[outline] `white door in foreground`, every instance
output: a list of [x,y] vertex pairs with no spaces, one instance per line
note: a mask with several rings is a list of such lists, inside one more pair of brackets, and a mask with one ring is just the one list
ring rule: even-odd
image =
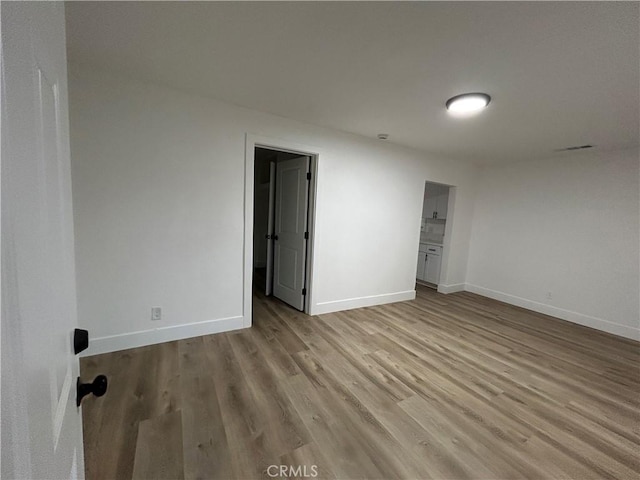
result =
[[75,402],[75,386],[79,363],[72,350],[72,335],[77,323],[70,167],[64,6],[64,2],[2,2],[2,169],[1,173],[2,337],[2,457],[1,462],[2,478],[37,478],[58,479],[84,477],[81,417]]
[[275,232],[274,241],[274,295],[295,308],[302,311],[304,307],[304,295],[303,291],[305,279],[306,257],[306,243],[305,234],[307,230],[307,215],[309,184],[307,176],[309,170],[310,158],[305,156],[277,163]]

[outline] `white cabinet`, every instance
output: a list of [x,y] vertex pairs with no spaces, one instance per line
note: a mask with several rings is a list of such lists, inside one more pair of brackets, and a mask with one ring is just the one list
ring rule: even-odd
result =
[[447,219],[448,197],[448,193],[445,193],[436,197],[436,217],[434,218],[441,219]]
[[424,199],[423,214],[423,218],[436,218],[437,210],[437,197],[429,197]]
[[434,194],[429,191],[429,196],[424,197],[423,210],[423,218],[447,219],[448,197],[448,187],[445,192],[440,194]]
[[431,254],[427,254],[425,265],[425,275],[424,280],[430,283],[437,285],[439,284],[440,275],[441,257],[440,255]]
[[419,249],[416,279],[438,285],[440,276],[442,247],[434,245],[421,243]]

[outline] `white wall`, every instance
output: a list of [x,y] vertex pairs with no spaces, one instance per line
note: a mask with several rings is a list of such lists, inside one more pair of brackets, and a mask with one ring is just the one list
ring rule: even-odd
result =
[[[453,211],[447,224],[450,249],[443,261],[442,288],[461,289],[465,280],[474,196],[475,167],[430,157],[421,153],[375,140],[313,126],[97,71],[70,66],[71,145],[80,325],[89,329],[93,342],[87,354],[241,327],[242,317],[245,134],[249,133],[289,141],[321,153],[318,165],[313,312],[323,312],[413,297],[424,184],[426,180],[455,186]],[[150,307],[163,307],[163,320],[155,323],[150,320]]]
[[473,222],[473,230],[468,270],[468,290],[572,321],[620,335],[640,339],[639,258],[640,243],[639,150],[604,152],[594,151],[563,155],[553,159],[486,168],[481,175]]

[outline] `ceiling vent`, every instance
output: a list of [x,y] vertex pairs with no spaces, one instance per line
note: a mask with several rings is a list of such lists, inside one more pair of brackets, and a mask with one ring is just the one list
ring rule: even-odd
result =
[[560,149],[556,150],[556,151],[560,152],[565,151],[572,151],[577,150],[588,149],[593,148],[593,145],[583,145],[579,146],[573,146]]

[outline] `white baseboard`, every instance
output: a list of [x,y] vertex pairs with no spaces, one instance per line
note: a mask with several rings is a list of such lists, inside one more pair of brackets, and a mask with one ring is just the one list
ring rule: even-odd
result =
[[640,341],[640,328],[635,328],[623,325],[599,318],[560,308],[501,292],[470,284],[465,284],[465,290],[474,293],[540,313],[565,320],[602,331],[634,340]]
[[453,293],[460,292],[465,290],[465,286],[464,282],[459,284],[453,284],[449,285],[439,284],[437,290],[439,293],[448,294]]
[[225,332],[244,328],[244,317],[238,316],[227,318],[179,325],[169,326],[123,334],[94,338],[90,339],[89,348],[80,355],[88,356],[161,343],[199,336]]
[[309,314],[315,315],[359,308],[397,302],[406,301],[415,299],[416,295],[415,289],[408,291],[362,297],[326,302],[321,302],[313,305]]

